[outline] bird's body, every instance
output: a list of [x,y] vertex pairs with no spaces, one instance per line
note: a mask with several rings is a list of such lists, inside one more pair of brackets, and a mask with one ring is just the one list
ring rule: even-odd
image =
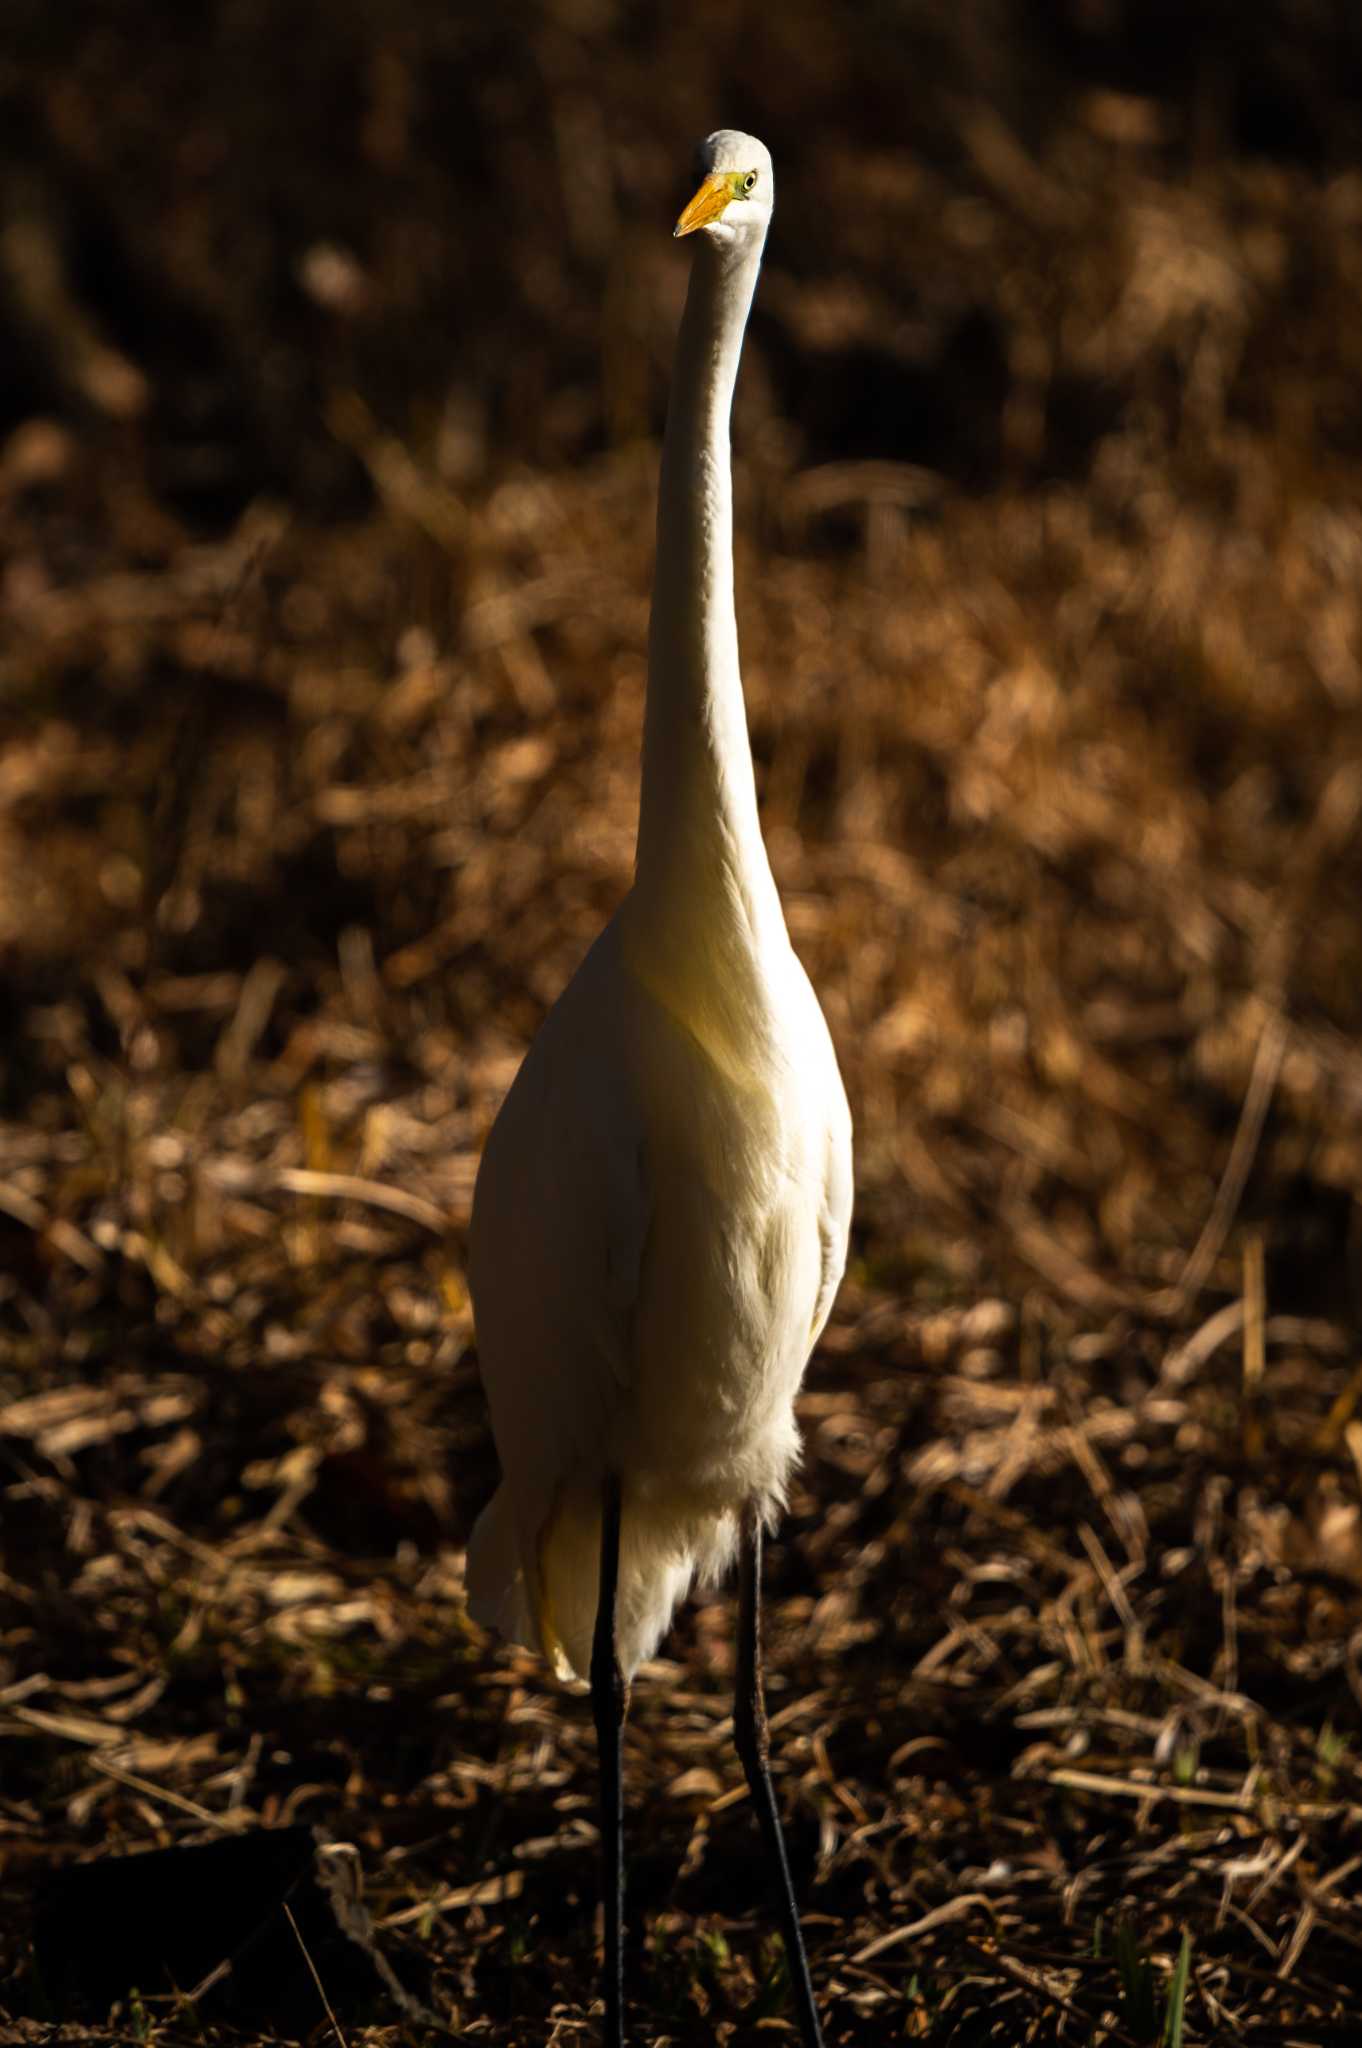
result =
[[[713,1577],[731,1561],[740,1506],[755,1497],[766,1511],[779,1501],[798,1445],[791,1405],[811,1346],[825,1320],[844,1259],[849,1185],[844,1122],[820,1114],[836,1070],[821,1011],[783,934],[750,964],[750,1005],[739,1041],[716,1029],[684,958],[649,958],[647,899],[632,895],[598,940],[538,1035],[501,1112],[480,1173],[473,1270],[479,1339],[505,1479],[469,1554],[474,1613],[586,1675],[596,1611],[602,1476],[611,1469],[623,1477],[618,1656],[627,1676],[652,1652],[696,1573]],[[516,1244],[516,1269],[487,1278],[487,1240]]]
[[504,1478],[470,1542],[467,1583],[472,1614],[582,1675],[600,1676],[602,1587],[610,1600],[605,1646],[624,1682],[655,1646],[696,1574],[717,1575],[742,1540],[751,1563],[798,1451],[793,1399],[844,1268],[851,1201],[851,1123],[827,1025],[788,935],[760,832],[739,665],[733,594],[729,418],[737,366],[773,198],[770,157],[755,139],[723,130],[704,145],[706,177],[677,232],[700,231],[677,349],[661,478],[636,881],[544,1022],[501,1109],[484,1152],[473,1204],[471,1278],[480,1356]]

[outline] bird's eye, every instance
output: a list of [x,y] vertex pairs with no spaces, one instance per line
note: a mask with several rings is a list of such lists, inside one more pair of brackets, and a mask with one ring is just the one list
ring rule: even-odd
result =
[[743,177],[742,186],[744,193],[750,193],[754,188],[757,182],[758,173],[754,170],[749,172]]

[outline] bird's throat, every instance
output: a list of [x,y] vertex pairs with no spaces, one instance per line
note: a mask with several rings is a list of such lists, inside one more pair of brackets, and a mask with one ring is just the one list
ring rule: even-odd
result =
[[635,895],[662,947],[709,948],[760,944],[764,932],[785,931],[760,831],[739,663],[734,597],[732,489],[729,424],[743,335],[760,265],[760,242],[725,247],[699,235],[677,347],[661,472]]

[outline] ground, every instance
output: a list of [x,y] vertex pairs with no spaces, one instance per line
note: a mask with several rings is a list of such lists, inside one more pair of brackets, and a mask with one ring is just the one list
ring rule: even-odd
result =
[[[461,1551],[495,1478],[463,1271],[477,1149],[535,1025],[627,883],[632,854],[658,432],[687,257],[670,239],[697,133],[738,120],[771,143],[780,195],[736,412],[739,622],[764,824],[792,930],[835,1030],[859,1133],[852,1266],[800,1406],[807,1455],[767,1567],[777,1777],[829,2043],[1348,2043],[1362,1985],[1362,667],[1362,33],[1348,10],[1063,4],[1033,17],[981,0],[845,11],[696,4],[666,22],[615,5],[169,8],[132,0],[70,24],[20,6],[0,82],[0,336],[0,1616],[0,2040],[243,2044],[314,2027],[360,2041],[591,2042],[599,1950],[589,1705],[467,1622]],[[632,2038],[655,2045],[792,2039],[756,1840],[730,1741],[731,1596],[696,1601],[638,1683],[628,1738]],[[377,1946],[428,2016],[316,1970],[299,2017],[158,1980],[80,2008],[32,1955],[54,1874],[74,1864],[299,1823],[352,1847]]]

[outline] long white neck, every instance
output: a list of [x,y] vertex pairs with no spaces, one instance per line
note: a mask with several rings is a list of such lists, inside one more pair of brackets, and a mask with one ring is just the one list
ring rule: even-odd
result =
[[764,937],[784,936],[783,920],[760,831],[739,664],[733,581],[732,500],[729,422],[742,342],[761,259],[761,243],[755,237],[724,245],[698,233],[688,293],[678,339],[661,469],[644,743],[635,899],[661,945],[732,967],[734,952],[752,954]]

